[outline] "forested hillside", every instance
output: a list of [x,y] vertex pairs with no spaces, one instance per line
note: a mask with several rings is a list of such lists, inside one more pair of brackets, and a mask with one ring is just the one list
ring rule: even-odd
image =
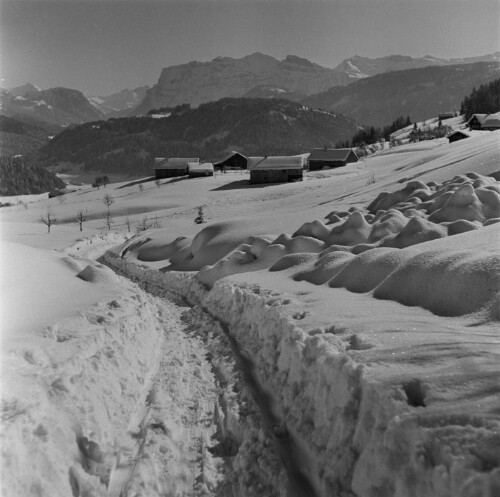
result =
[[169,116],[162,118],[142,117],[115,119],[84,124],[61,133],[43,148],[39,158],[41,165],[52,165],[59,162],[83,164],[85,170],[108,172],[126,172],[132,174],[143,174],[151,171],[154,157],[199,157],[203,160],[213,161],[231,150],[238,150],[247,155],[267,155],[307,153],[313,147],[332,145],[337,141],[350,138],[356,131],[354,123],[347,118],[330,113],[310,109],[301,104],[275,99],[228,99],[204,104],[195,109],[185,105],[174,108]]
[[500,78],[485,84],[480,85],[478,89],[474,88],[469,96],[465,97],[461,106],[461,114],[465,114],[465,118],[468,120],[474,113],[482,113],[486,114],[495,113],[500,111]]
[[44,193],[56,188],[62,188],[65,186],[64,182],[48,171],[36,166],[36,164],[28,159],[16,158],[0,157],[0,195],[16,195]]
[[45,128],[0,115],[0,156],[4,156],[23,155],[39,148],[48,142],[49,132]]

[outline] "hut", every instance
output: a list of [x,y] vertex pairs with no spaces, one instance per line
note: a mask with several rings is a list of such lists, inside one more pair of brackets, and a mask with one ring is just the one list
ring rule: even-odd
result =
[[229,169],[247,169],[247,164],[248,158],[242,154],[236,151],[232,151],[232,152],[219,161],[213,163],[214,169],[224,170]]
[[200,163],[198,158],[155,158],[155,163],[154,167],[155,173],[155,178],[159,179],[180,176],[188,174],[188,162],[196,163]]
[[459,130],[454,132],[447,136],[449,143],[451,143],[470,137],[470,134],[465,131]]
[[470,130],[478,130],[482,129],[482,124],[484,120],[488,114],[473,114],[472,116],[467,123],[468,126]]
[[313,149],[308,159],[309,171],[316,171],[325,168],[329,168],[342,167],[349,163],[357,162],[359,159],[356,154],[352,149],[331,149],[325,148],[319,149]]
[[449,119],[453,118],[457,116],[457,114],[458,113],[449,111],[450,112],[443,112],[438,114],[438,118],[440,121]]
[[188,162],[188,174],[190,178],[196,177],[200,177],[213,176],[214,174],[214,167],[212,163],[204,163]]
[[489,114],[486,116],[482,123],[481,129],[483,130],[492,131],[500,129],[500,112],[496,112],[498,113]]
[[269,183],[279,183],[297,181],[303,180],[304,156],[280,156],[248,157],[247,166],[250,172],[250,184]]

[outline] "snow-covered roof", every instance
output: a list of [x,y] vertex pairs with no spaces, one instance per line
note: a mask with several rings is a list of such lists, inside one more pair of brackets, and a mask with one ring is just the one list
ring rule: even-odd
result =
[[246,159],[247,159],[247,157],[239,152],[235,151],[232,151],[229,153],[221,159],[220,160],[213,163],[214,165],[218,165],[224,162],[229,159],[235,155],[238,155]]
[[299,155],[300,156],[277,156],[255,157],[248,157],[247,169],[251,170],[263,170],[286,169],[302,169],[305,161],[304,157]]
[[481,124],[483,128],[489,127],[493,127],[500,128],[500,112],[495,113],[487,115],[487,117],[483,120],[482,124]]
[[309,161],[313,160],[326,161],[342,161],[346,159],[352,151],[350,148],[346,149],[319,149],[313,149],[309,157]]
[[454,137],[452,136],[460,135],[464,137],[471,137],[470,132],[463,130],[457,130],[447,135],[447,138]]
[[473,114],[467,123],[467,124],[471,122],[473,119],[477,119],[481,124],[488,115],[489,114]]
[[188,166],[188,163],[199,163],[199,158],[171,158],[167,159],[162,158],[155,159],[155,164],[154,169],[173,169],[184,168]]

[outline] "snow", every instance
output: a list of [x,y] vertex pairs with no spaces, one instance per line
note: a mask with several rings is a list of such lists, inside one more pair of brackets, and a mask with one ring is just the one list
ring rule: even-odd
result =
[[[95,495],[380,496],[495,496],[500,486],[499,308],[500,284],[500,187],[498,133],[494,132],[450,144],[444,139],[392,148],[342,168],[305,174],[305,181],[285,184],[250,186],[248,172],[222,174],[197,180],[173,179],[112,184],[99,190],[85,186],[59,200],[42,198],[0,209],[2,322],[1,429],[2,495]],[[104,194],[112,195],[112,230],[106,230]],[[39,220],[49,209],[58,220],[49,233]],[[81,208],[88,214],[81,233],[72,219]],[[199,205],[204,207],[206,224],[194,224]]]

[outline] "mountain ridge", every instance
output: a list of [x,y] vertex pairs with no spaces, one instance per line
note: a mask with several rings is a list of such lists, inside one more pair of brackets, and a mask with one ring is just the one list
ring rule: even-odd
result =
[[[470,64],[435,66],[382,73],[366,78],[360,79],[345,87],[333,87],[326,92],[305,98],[302,102],[311,107],[320,108],[350,116],[361,124],[383,126],[401,115],[410,116],[413,121],[420,121],[436,116],[440,113],[460,109],[461,101],[471,92],[473,88],[498,78],[500,74],[500,62],[478,62]],[[492,113],[499,109],[491,109]]]

